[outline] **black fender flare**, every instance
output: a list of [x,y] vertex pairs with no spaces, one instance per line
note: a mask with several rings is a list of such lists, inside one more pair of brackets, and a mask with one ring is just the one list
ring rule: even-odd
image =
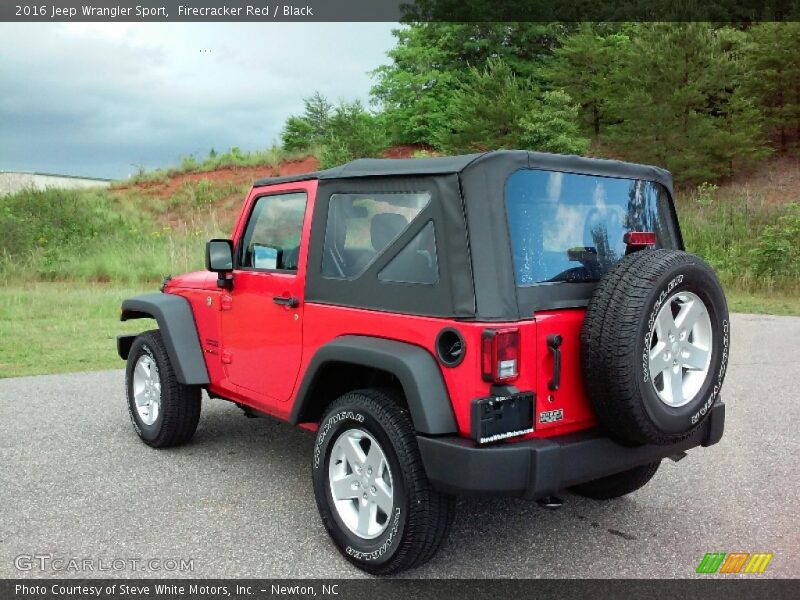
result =
[[458,430],[449,395],[440,370],[433,356],[426,350],[413,344],[380,338],[356,335],[345,335],[328,342],[317,350],[306,371],[296,396],[289,420],[293,425],[301,422],[304,411],[313,401],[311,394],[317,376],[326,363],[346,363],[379,369],[395,375],[402,386],[414,426],[419,433],[431,435],[455,434]]
[[[120,321],[144,318],[154,318],[157,322],[165,346],[178,381],[185,385],[208,385],[210,381],[191,307],[188,300],[179,295],[160,293],[152,293],[129,298],[123,301]],[[118,351],[121,358],[126,359],[135,336],[120,336],[117,341]]]

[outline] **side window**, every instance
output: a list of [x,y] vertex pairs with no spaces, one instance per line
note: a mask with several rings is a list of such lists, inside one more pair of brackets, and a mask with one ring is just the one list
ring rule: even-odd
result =
[[410,224],[430,202],[430,193],[417,193],[347,194],[334,194],[330,197],[322,264],[322,273],[325,277],[346,279],[358,277],[378,255],[408,228]]
[[259,197],[256,201],[242,239],[240,267],[268,270],[280,270],[297,271],[300,243],[307,198],[304,192],[292,193]]
[[424,284],[436,284],[438,280],[438,263],[434,224],[431,220],[378,274],[379,281]]

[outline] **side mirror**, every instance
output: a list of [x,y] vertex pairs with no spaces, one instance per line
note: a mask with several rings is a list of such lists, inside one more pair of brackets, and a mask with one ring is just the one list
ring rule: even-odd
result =
[[233,244],[231,240],[227,239],[213,239],[207,242],[206,249],[206,266],[207,270],[215,272],[222,276],[233,271]]

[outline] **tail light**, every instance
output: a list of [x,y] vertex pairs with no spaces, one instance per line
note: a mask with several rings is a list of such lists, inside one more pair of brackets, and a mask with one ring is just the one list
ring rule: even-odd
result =
[[519,329],[485,329],[482,335],[482,374],[485,381],[496,383],[508,382],[517,378],[519,373]]
[[656,245],[657,241],[657,237],[655,232],[637,231],[629,231],[624,236],[624,241],[627,246],[642,248],[643,247],[648,247]]

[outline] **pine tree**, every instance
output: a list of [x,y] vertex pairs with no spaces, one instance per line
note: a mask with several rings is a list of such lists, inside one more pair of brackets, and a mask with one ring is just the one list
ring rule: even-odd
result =
[[291,151],[306,151],[321,143],[326,134],[333,109],[332,104],[317,90],[312,96],[304,99],[304,114],[300,116],[290,116],[287,120],[281,133],[282,144],[285,149]]
[[581,136],[578,123],[578,107],[567,93],[561,90],[546,91],[542,96],[541,103],[537,109],[522,116],[518,123],[520,128],[518,147],[538,151],[571,154],[585,154],[589,146],[589,141]]
[[321,140],[323,145],[345,150],[352,158],[375,157],[388,146],[382,122],[379,118],[367,111],[358,100],[350,103],[341,102],[334,108],[328,122],[325,135]]
[[315,138],[313,134],[313,127],[304,117],[290,116],[287,120],[281,133],[282,147],[288,151],[305,151],[310,149],[319,138]]
[[584,153],[589,143],[578,132],[577,109],[568,94],[562,91],[550,91],[542,94],[530,80],[515,74],[508,64],[498,59],[493,59],[482,69],[472,68],[466,78],[453,94],[447,113],[448,127],[440,131],[435,141],[437,147],[452,153],[481,151],[503,148],[524,148],[541,151],[573,153]]
[[746,50],[746,76],[744,84],[745,88],[754,98],[763,111],[768,130],[774,135],[781,150],[786,151],[792,138],[800,141],[800,22],[787,22],[785,23],[762,23],[755,26],[750,30],[750,41]]
[[624,120],[609,127],[610,140],[620,154],[637,162],[650,162],[671,169],[678,181],[697,182],[714,179],[730,173],[741,159],[761,157],[759,128],[748,125],[731,134],[732,118],[750,119],[758,123],[757,111],[743,96],[734,94],[742,79],[739,57],[744,34],[727,27],[717,28],[708,23],[686,23],[681,24],[645,24],[639,25],[625,64],[621,66],[621,85],[616,85],[608,103]]
[[315,138],[320,138],[324,136],[333,110],[333,105],[319,91],[315,91],[311,97],[304,99],[305,108],[303,117],[311,127],[311,135]]
[[485,68],[470,68],[468,75],[454,92],[450,100],[446,116],[447,126],[438,132],[434,145],[449,153],[471,152],[514,147],[518,134],[518,123],[522,116],[536,108],[535,92],[527,80],[517,77],[507,64],[498,59],[489,61]]
[[555,49],[553,59],[545,71],[552,86],[565,90],[580,107],[580,115],[585,127],[595,138],[599,137],[605,125],[618,119],[610,112],[609,99],[618,83],[619,66],[624,62],[626,54],[630,51],[630,39],[625,31],[604,29],[598,24],[583,23],[577,32],[565,37],[561,46]]

